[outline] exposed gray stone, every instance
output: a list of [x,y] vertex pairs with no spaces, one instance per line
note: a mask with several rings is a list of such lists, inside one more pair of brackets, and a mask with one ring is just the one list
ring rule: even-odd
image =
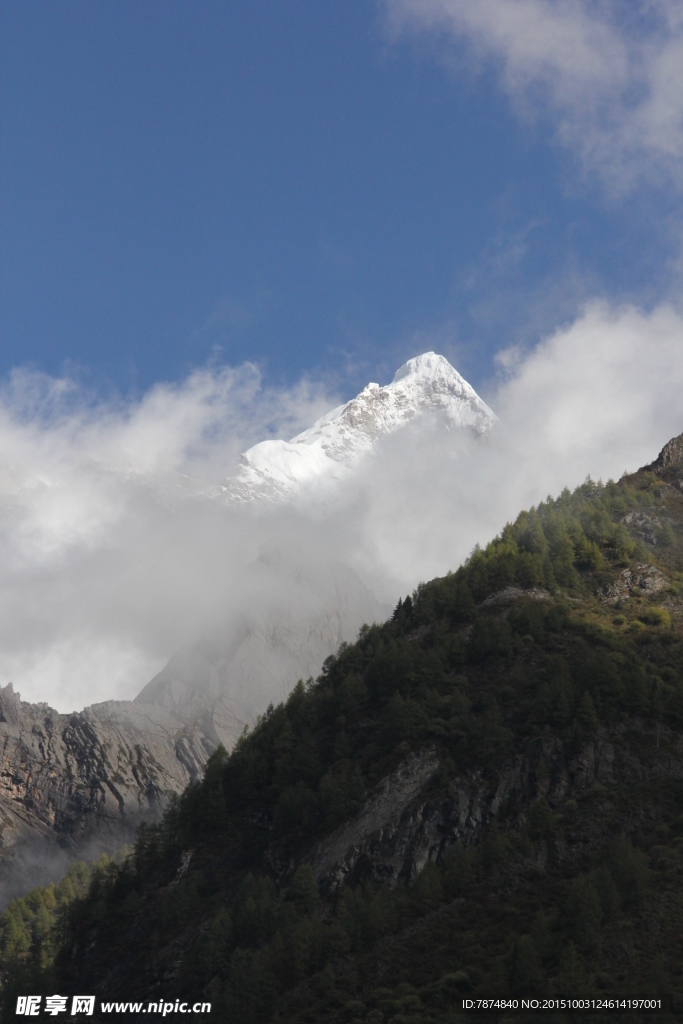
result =
[[670,584],[666,576],[656,566],[640,563],[631,568],[624,569],[612,584],[597,595],[606,603],[615,604],[621,600],[626,600],[634,594],[651,595],[668,588]]
[[533,600],[540,601],[551,599],[551,594],[543,588],[539,587],[533,587],[525,589],[515,586],[509,586],[495,593],[487,598],[481,603],[480,607],[485,607],[502,605],[510,603],[523,597]]
[[683,463],[683,433],[673,438],[663,447],[658,457],[648,468],[656,470],[661,469],[665,469],[670,466]]
[[[318,846],[310,858],[311,865],[317,877],[330,889],[336,888],[345,881],[356,866],[360,857],[378,844],[384,844],[389,836],[395,836],[406,808],[431,780],[438,769],[438,760],[433,752],[427,752],[418,757],[414,755],[405,760],[392,774],[382,781],[357,816],[337,829]],[[400,841],[384,866],[388,875],[400,874],[405,852]]]
[[159,816],[172,794],[182,791],[189,782],[200,777],[205,763],[216,744],[200,722],[186,725],[163,708],[129,702],[109,701],[66,716],[45,705],[22,702],[10,684],[0,690],[0,901],[4,902],[30,885],[61,876],[69,860],[107,850],[111,852],[130,840],[139,821]]
[[323,889],[331,891],[348,882],[371,878],[392,884],[401,879],[412,882],[429,860],[438,861],[453,847],[467,848],[481,841],[486,825],[503,815],[510,822],[524,820],[534,802],[542,797],[559,809],[566,800],[580,796],[598,783],[604,787],[626,778],[641,780],[650,777],[683,778],[683,760],[671,755],[648,767],[614,742],[613,737],[602,731],[573,755],[559,738],[529,740],[524,751],[490,777],[479,771],[451,780],[446,797],[428,799],[428,788],[439,767],[434,752],[412,755],[380,783],[359,813],[315,847],[303,860],[311,865]]

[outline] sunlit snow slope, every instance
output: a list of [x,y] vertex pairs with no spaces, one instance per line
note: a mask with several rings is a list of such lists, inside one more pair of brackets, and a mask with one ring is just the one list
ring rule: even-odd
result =
[[256,497],[285,498],[319,482],[342,480],[359,458],[371,451],[378,438],[393,432],[425,413],[439,413],[445,418],[447,427],[468,428],[478,434],[487,432],[496,420],[496,416],[445,358],[430,351],[407,361],[396,373],[392,382],[384,387],[372,382],[355,398],[329,412],[308,429],[289,441],[273,440],[258,443],[242,455],[240,469],[225,489],[236,500],[250,500]]

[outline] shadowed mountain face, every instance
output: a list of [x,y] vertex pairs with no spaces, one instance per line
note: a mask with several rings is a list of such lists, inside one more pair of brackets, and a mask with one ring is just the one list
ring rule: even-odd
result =
[[683,463],[683,433],[667,442],[657,458],[648,468],[658,473],[662,479],[682,489],[683,481],[681,477],[680,468]]
[[200,719],[229,751],[247,724],[251,726],[270,704],[286,699],[298,679],[306,680],[317,675],[326,659],[342,645],[355,639],[361,626],[385,618],[388,610],[379,603],[352,570],[337,561],[302,549],[270,544],[234,585],[241,598],[241,611],[215,627],[194,644],[175,655],[166,666],[140,693],[134,702],[141,707],[154,704],[188,723]]
[[587,483],[522,514],[455,573],[421,586],[396,608],[390,621],[361,630],[358,641],[328,660],[315,685],[296,687],[283,704],[269,710],[230,756],[216,752],[200,785],[190,788],[159,825],[139,832],[134,855],[124,866],[99,874],[50,947],[37,938],[5,962],[5,1003],[12,1013],[17,992],[93,991],[102,999],[211,1001],[216,1018],[261,1024],[291,1022],[451,1024],[465,997],[576,996],[661,998],[665,1009],[683,1005],[683,604],[683,435],[650,466],[607,485]]

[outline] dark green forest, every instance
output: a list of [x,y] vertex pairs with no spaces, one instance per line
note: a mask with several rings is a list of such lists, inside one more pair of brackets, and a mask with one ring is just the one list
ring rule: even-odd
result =
[[[209,999],[214,1020],[247,1024],[322,1022],[354,1024],[440,1024],[463,1019],[463,998],[538,996],[656,996],[683,1012],[683,465],[642,470],[617,482],[585,484],[522,514],[454,573],[419,586],[384,624],[363,627],[357,641],[328,659],[318,680],[299,683],[285,703],[269,709],[229,756],[222,748],[211,757],[202,782],[190,787],[169,808],[160,824],[140,828],[134,850],[124,861],[72,869],[64,883],[13,902],[0,920],[3,1020],[14,1018],[16,992],[92,992],[115,999]],[[362,811],[380,783],[416,755],[437,765],[418,801],[424,819],[442,823],[425,862],[383,879],[381,858],[362,857],[341,885],[315,875],[317,845]],[[460,831],[447,817],[458,793],[465,787],[490,795]],[[502,1011],[488,1020],[527,1019]]]

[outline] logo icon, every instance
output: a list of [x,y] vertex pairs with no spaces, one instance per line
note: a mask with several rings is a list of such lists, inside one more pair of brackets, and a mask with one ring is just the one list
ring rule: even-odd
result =
[[92,1015],[94,1011],[95,1001],[95,996],[73,996],[71,1014],[74,1015],[80,1013],[84,1013],[88,1015]]

